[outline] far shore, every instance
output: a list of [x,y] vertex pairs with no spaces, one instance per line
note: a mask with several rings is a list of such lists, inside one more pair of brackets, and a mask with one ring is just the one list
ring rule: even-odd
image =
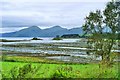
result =
[[29,40],[10,40],[4,39],[0,39],[0,42],[16,42],[27,41],[31,41]]

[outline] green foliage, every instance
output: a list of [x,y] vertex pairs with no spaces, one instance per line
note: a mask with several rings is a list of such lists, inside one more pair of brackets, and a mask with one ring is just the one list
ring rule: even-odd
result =
[[119,13],[118,15],[118,9],[119,11],[117,3],[120,2],[120,1],[116,2],[118,1],[111,1],[113,2],[109,2],[106,7],[103,13],[104,13],[105,18],[104,22],[106,25],[107,26],[110,28],[112,33],[115,34],[118,30],[119,32],[119,26],[118,23],[119,25],[118,21],[117,21],[120,15]]
[[13,67],[10,71],[11,78],[18,78],[19,73],[18,72],[19,68],[17,67]]
[[[86,20],[84,26],[83,24],[83,29],[85,32],[85,34],[90,33],[88,34],[93,34],[89,37],[88,41],[88,44],[91,45],[91,49],[92,48],[96,51],[94,52],[96,55],[100,55],[102,58],[103,63],[108,64],[110,63],[110,57],[111,51],[113,48],[114,43],[116,43],[116,35],[119,31],[118,19],[120,15],[118,13],[118,6],[116,1],[111,1],[113,2],[108,2],[108,4],[107,4],[105,9],[102,13],[100,10],[96,10],[95,12],[90,12],[89,16],[88,16],[84,19]],[[104,30],[105,28],[109,29],[109,33],[108,31],[106,35],[103,34],[105,34]],[[120,2],[119,0],[118,2]],[[104,25],[106,26],[103,26]],[[106,37],[108,38],[105,38]]]
[[[9,74],[10,72],[10,77],[13,79],[21,79],[30,78],[34,78],[34,77],[37,72],[38,71],[39,71],[40,66],[35,67],[31,67],[33,66],[29,63],[30,64],[27,64],[21,67],[14,67],[10,70]],[[8,75],[3,74],[3,78],[7,76]]]
[[21,69],[20,67],[19,69],[18,73],[19,71],[18,78],[25,78],[25,76],[29,73],[33,71],[31,71],[32,69],[31,64],[26,64],[28,65],[24,65]]
[[28,63],[12,62],[2,62],[3,69],[2,70],[3,78],[21,79],[30,78],[48,78],[54,80],[55,78],[55,80],[59,78],[67,78],[71,79],[76,78],[118,78],[118,64],[116,63],[114,63],[112,67],[107,67],[99,68],[99,65],[97,64],[84,64],[86,65],[81,64],[73,65],[57,64],[49,64],[33,63],[32,64]]
[[62,66],[58,67],[58,68],[53,75],[54,80],[56,78],[72,78],[71,74],[72,76],[72,67],[68,66],[62,67],[64,66]]

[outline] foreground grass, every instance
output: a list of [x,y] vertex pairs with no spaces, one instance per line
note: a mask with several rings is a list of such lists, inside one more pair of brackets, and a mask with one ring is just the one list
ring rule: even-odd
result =
[[[111,67],[109,67],[99,68],[99,65],[97,64],[68,64],[70,65],[66,64],[51,64],[43,63],[45,64],[41,63],[32,63],[30,64],[31,63],[26,62],[28,63],[18,62],[0,62],[0,65],[2,65],[2,74],[3,78],[17,78],[17,74],[21,73],[20,72],[24,74],[23,78],[118,78],[118,64],[116,63]],[[27,68],[26,66],[29,64],[29,66]],[[20,71],[23,70],[23,72]],[[30,66],[31,65],[31,68]],[[28,73],[25,73],[26,72]]]

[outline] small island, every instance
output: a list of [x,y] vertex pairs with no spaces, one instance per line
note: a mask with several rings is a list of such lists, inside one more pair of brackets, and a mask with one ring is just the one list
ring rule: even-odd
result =
[[80,35],[78,34],[65,34],[60,37],[62,38],[80,38]]
[[30,40],[42,40],[44,39],[40,39],[35,37]]
[[58,34],[56,37],[51,40],[62,40],[62,39]]

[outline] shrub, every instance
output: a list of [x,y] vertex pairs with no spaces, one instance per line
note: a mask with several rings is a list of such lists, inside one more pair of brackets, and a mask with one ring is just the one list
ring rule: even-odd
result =
[[72,76],[71,77],[72,73],[72,67],[68,66],[63,67],[63,66],[59,67],[58,68],[55,72],[52,77],[52,79],[65,78],[71,78]]
[[[34,78],[35,74],[36,76],[37,70],[38,72],[41,66],[35,67],[37,66],[33,67],[32,66],[29,62],[29,64],[27,64],[22,67],[15,67],[10,70],[10,77],[13,79],[18,79],[22,80],[20,79],[30,78]],[[6,76],[8,75],[2,74],[4,79],[5,77]]]

